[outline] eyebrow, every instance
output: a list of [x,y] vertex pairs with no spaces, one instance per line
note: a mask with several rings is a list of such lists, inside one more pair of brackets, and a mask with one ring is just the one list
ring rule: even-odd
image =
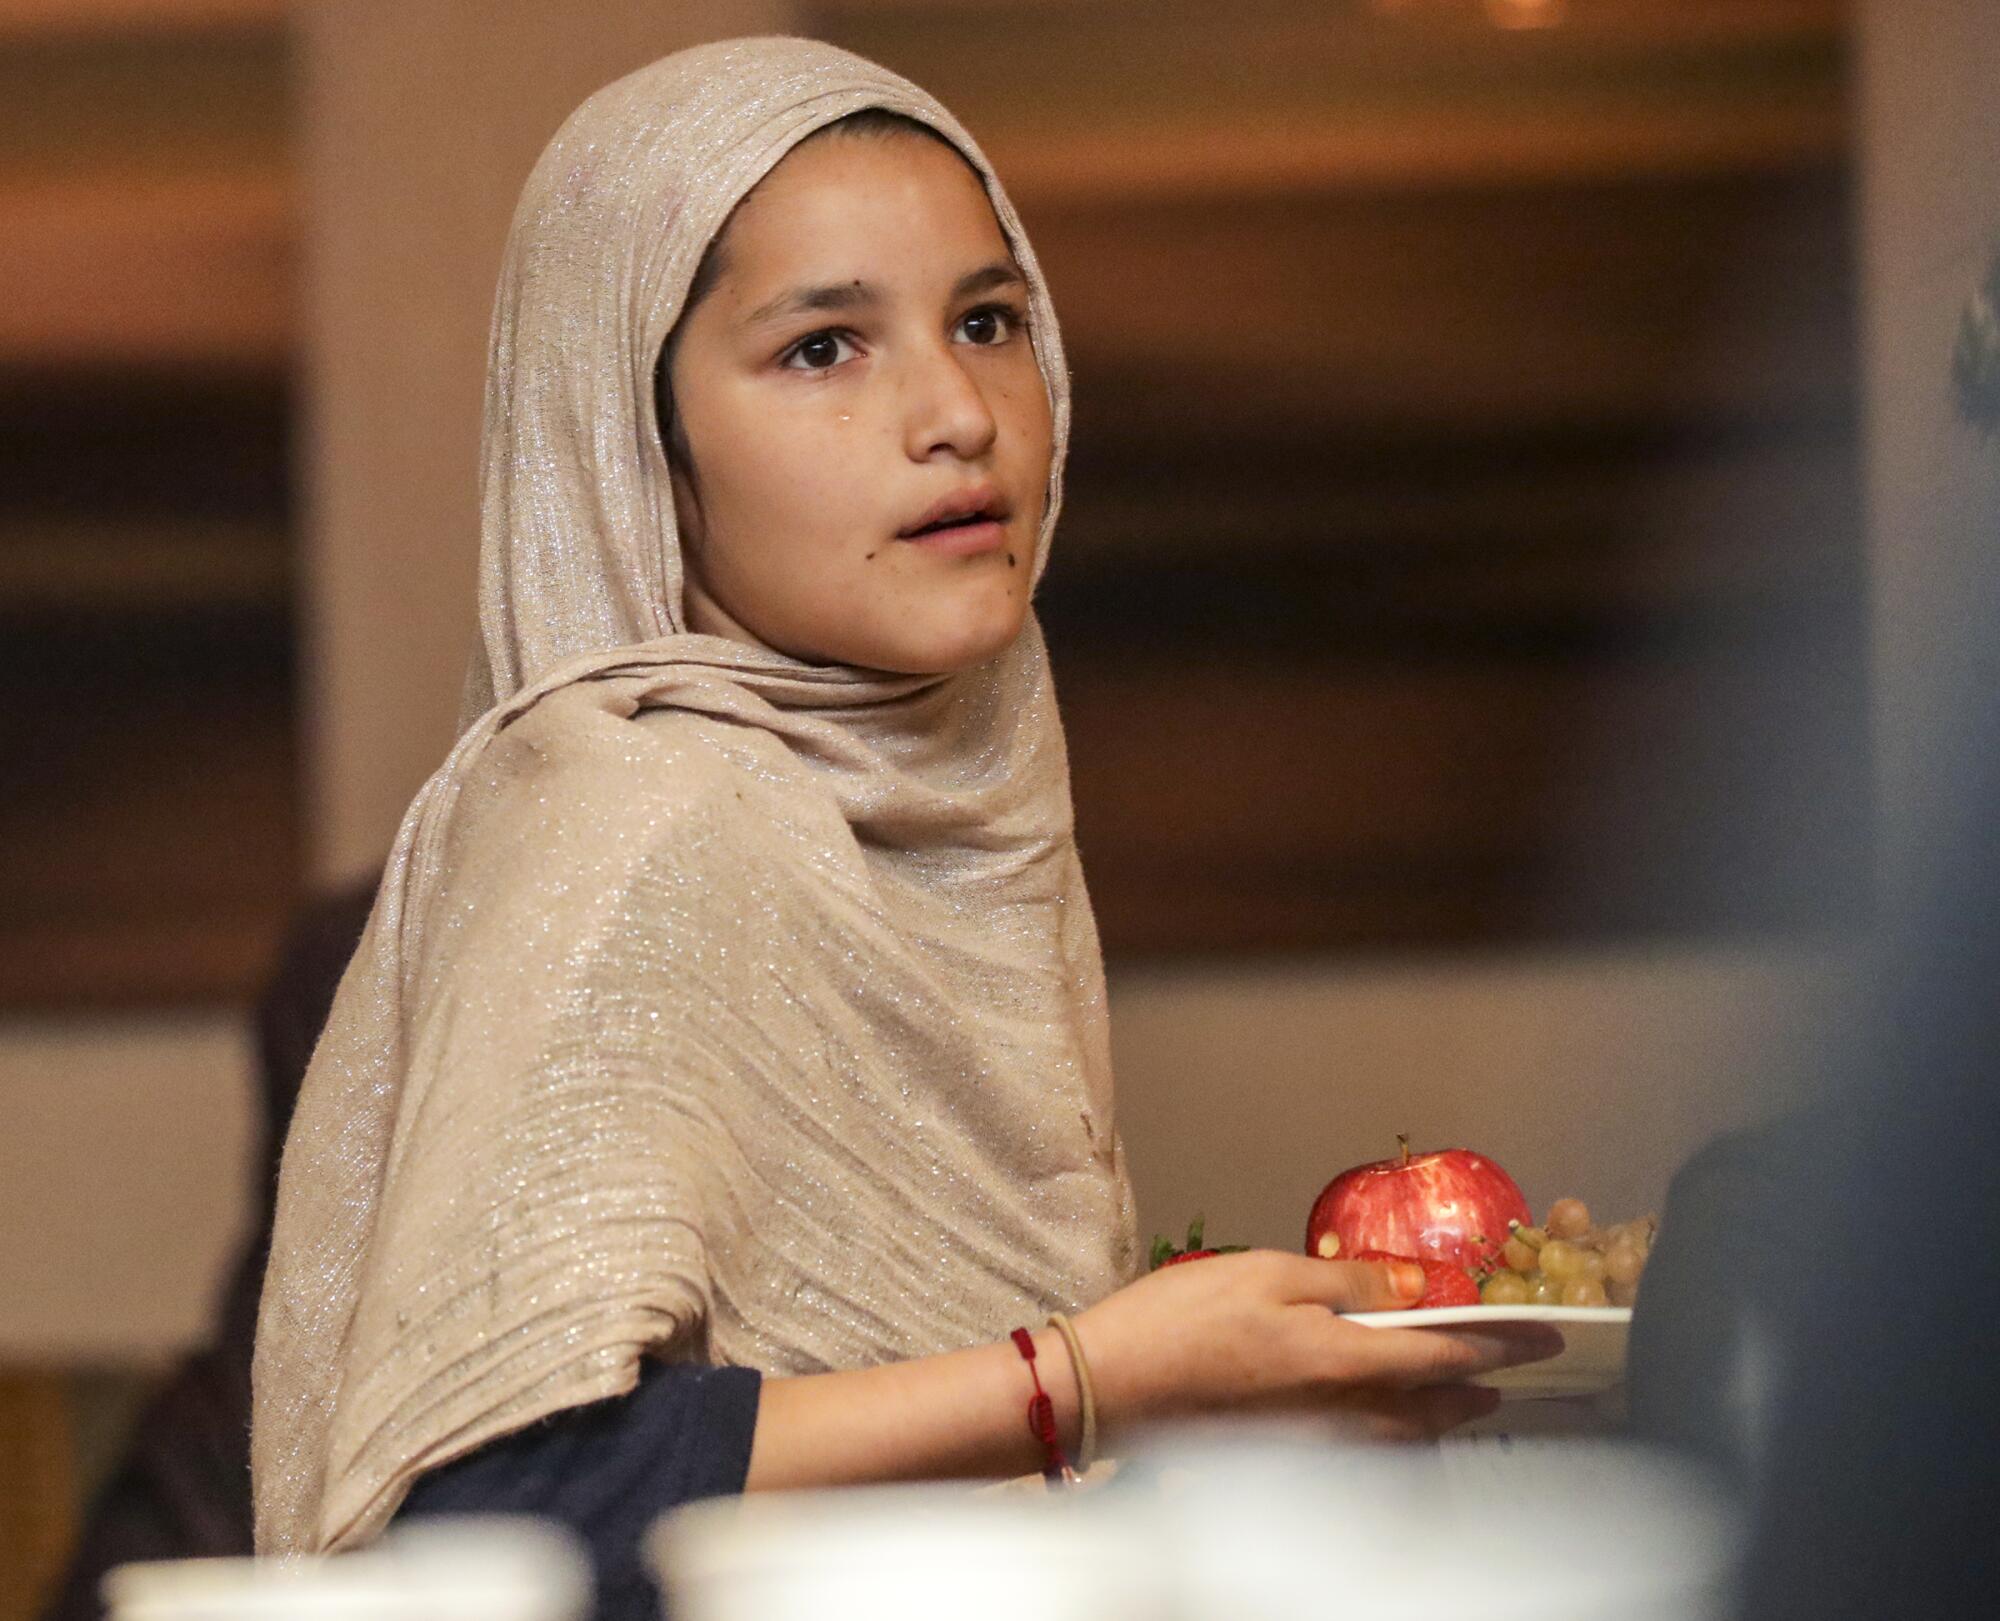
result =
[[[756,326],[805,313],[849,311],[879,303],[881,292],[870,284],[858,279],[846,282],[789,289],[754,309],[744,320],[747,325]],[[1005,286],[1026,287],[1025,273],[1011,258],[992,262],[962,275],[951,289],[950,299],[954,301]]]

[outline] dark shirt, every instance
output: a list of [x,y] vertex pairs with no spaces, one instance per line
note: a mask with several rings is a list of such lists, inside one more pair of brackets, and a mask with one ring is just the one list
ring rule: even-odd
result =
[[627,1395],[567,1411],[495,1441],[418,1478],[395,1517],[499,1513],[532,1515],[560,1523],[582,1538],[595,1569],[597,1621],[659,1621],[661,1600],[647,1573],[641,1540],[656,1518],[679,1503],[740,1492],[746,1479],[761,1389],[760,1375],[752,1369],[694,1367],[644,1362],[638,1387]]

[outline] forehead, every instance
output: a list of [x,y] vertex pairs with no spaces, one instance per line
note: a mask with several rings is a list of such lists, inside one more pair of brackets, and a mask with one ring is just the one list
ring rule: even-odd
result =
[[847,135],[835,131],[795,146],[741,201],[720,239],[724,280],[748,297],[752,286],[807,277],[859,276],[882,281],[898,270],[919,277],[927,270],[954,277],[972,262],[1007,256],[1008,247],[981,180],[966,160],[948,145],[911,133]]

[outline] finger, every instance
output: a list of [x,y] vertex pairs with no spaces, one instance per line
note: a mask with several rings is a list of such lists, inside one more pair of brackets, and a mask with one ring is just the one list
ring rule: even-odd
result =
[[1434,1439],[1463,1424],[1493,1412],[1502,1400],[1501,1393],[1486,1387],[1463,1384],[1443,1384],[1408,1390],[1347,1387],[1307,1400],[1296,1390],[1276,1392],[1244,1405],[1243,1411],[1282,1416],[1303,1436],[1318,1431],[1331,1443],[1358,1438],[1400,1442]]
[[1500,1393],[1479,1386],[1455,1384],[1424,1387],[1413,1391],[1351,1391],[1343,1393],[1327,1411],[1330,1439],[1361,1439],[1391,1443],[1418,1443],[1435,1441],[1461,1425],[1491,1413],[1501,1401]]
[[1334,1422],[1378,1441],[1435,1441],[1475,1419],[1483,1419],[1500,1405],[1500,1391],[1488,1391],[1484,1385],[1424,1385],[1420,1391],[1354,1391],[1334,1412]]
[[1281,1299],[1288,1303],[1321,1305],[1339,1312],[1404,1309],[1414,1304],[1425,1290],[1423,1268],[1411,1262],[1338,1261],[1274,1252],[1269,1256],[1273,1280]]
[[1501,1404],[1501,1392],[1485,1387],[1467,1384],[1444,1384],[1424,1387],[1393,1398],[1399,1403],[1398,1411],[1405,1421],[1415,1427],[1421,1439],[1436,1440],[1459,1426],[1492,1413]]
[[1376,1327],[1328,1318],[1325,1325],[1332,1377],[1404,1388],[1462,1381],[1558,1354],[1564,1346],[1560,1332],[1545,1324],[1515,1322],[1476,1327],[1424,1328]]

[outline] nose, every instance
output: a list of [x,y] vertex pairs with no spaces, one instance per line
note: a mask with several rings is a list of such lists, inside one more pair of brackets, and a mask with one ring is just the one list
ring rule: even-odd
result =
[[977,380],[962,362],[957,345],[945,342],[915,358],[905,384],[907,452],[914,461],[928,461],[942,451],[965,461],[980,458],[990,449],[997,434],[997,421]]

